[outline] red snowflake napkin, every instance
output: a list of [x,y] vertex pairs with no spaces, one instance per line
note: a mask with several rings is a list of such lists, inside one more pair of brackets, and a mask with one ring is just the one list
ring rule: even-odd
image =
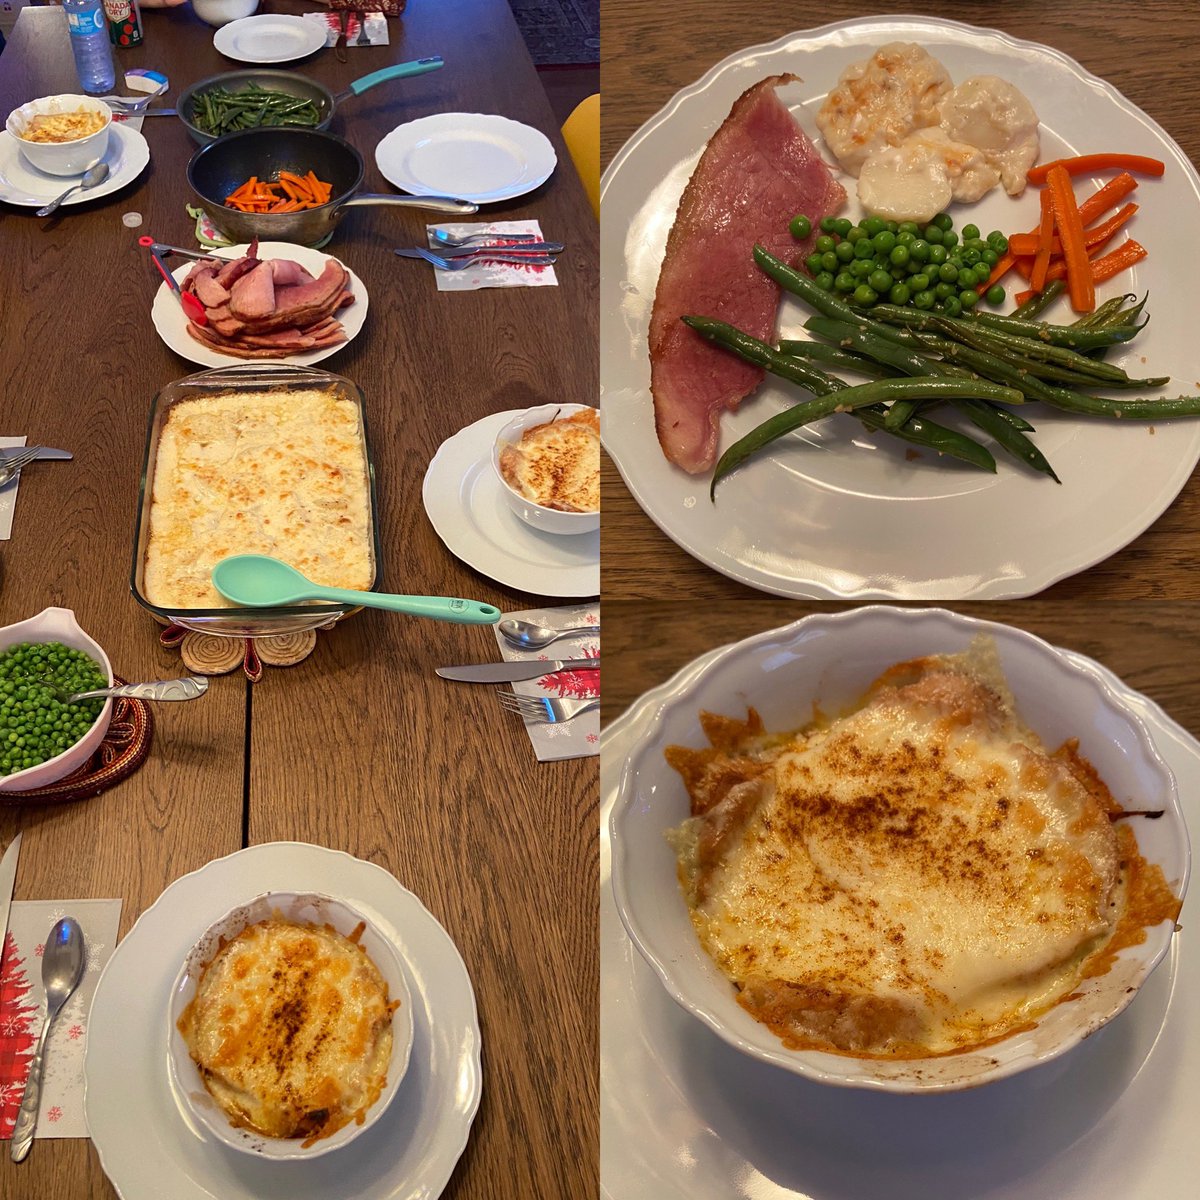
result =
[[[549,761],[597,755],[599,751],[600,715],[598,707],[567,722],[556,724],[527,724],[526,729],[538,760]],[[516,694],[534,696],[554,696],[566,698],[592,698],[600,695],[600,670],[581,670],[563,672],[509,685]],[[504,661],[568,660],[600,657],[600,637],[594,636],[559,640],[541,651],[521,651],[511,646],[496,629],[495,634]],[[513,618],[557,628],[581,625],[600,625],[600,605],[592,604],[504,613],[502,618]]]
[[22,1097],[34,1047],[45,1011],[40,964],[46,938],[57,919],[71,915],[81,924],[87,947],[87,959],[83,979],[55,1022],[47,1043],[37,1137],[88,1137],[83,1107],[84,1082],[83,1065],[88,1016],[100,973],[115,948],[122,900],[14,901],[0,967],[0,1139],[10,1139]]

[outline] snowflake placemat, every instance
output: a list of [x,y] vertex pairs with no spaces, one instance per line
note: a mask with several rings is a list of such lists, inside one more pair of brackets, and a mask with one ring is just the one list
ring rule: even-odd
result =
[[[567,722],[556,724],[527,724],[526,729],[538,761],[552,761],[597,755],[599,751],[600,712],[598,707]],[[590,698],[600,696],[600,673],[599,669],[563,672],[509,685],[518,695]],[[562,639],[539,651],[522,651],[511,646],[496,628],[495,635],[504,661],[546,661],[600,657],[600,640],[598,636]],[[600,609],[592,604],[504,613],[502,619],[513,618],[560,629],[578,625],[600,625]],[[506,715],[506,720],[517,721],[519,717]]]
[[[12,525],[17,491],[19,486],[19,475],[17,480],[11,482],[5,487],[0,490],[0,540],[8,540],[11,536]],[[23,437],[0,437],[0,449],[12,449],[24,447],[27,439]]]
[[40,1138],[88,1137],[84,1111],[84,1055],[88,1018],[99,975],[115,949],[122,902],[119,898],[63,901],[17,901],[12,905],[0,972],[0,1139],[11,1138],[45,1008],[40,966],[45,941],[55,921],[72,915],[82,927],[86,946],[86,966],[81,983],[61,1011],[49,1035],[44,1060],[43,1087],[36,1136]]
[[[463,270],[455,271],[434,270],[437,291],[475,290],[494,287],[557,286],[557,279],[552,265],[512,264],[482,261]],[[495,234],[498,241],[506,235],[518,233],[535,235],[539,240],[544,238],[539,222],[535,220],[517,220],[486,223],[442,223],[427,226],[427,237],[429,248],[436,251],[440,244],[435,235],[435,230],[439,229],[454,237],[465,237],[478,234]]]

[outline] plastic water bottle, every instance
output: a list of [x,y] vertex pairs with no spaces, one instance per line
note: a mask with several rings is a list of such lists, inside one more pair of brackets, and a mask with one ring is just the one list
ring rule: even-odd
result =
[[70,40],[81,85],[86,93],[100,94],[112,91],[115,85],[115,75],[107,23],[102,0],[63,0],[62,6],[66,14],[70,33]]

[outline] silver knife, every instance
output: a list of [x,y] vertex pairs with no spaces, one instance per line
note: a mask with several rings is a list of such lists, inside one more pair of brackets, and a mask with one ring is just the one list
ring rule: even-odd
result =
[[8,847],[0,863],[0,959],[2,959],[2,950],[6,938],[22,834],[18,833]]
[[[451,259],[483,254],[490,252],[546,254],[551,253],[561,253],[565,248],[564,244],[551,242],[527,242],[507,243],[500,241],[493,244],[462,247],[449,247],[439,246],[414,248],[428,251],[441,257]],[[394,252],[402,256],[407,252],[402,248]]]
[[496,683],[515,682],[533,679],[565,670],[600,670],[600,658],[586,658],[573,660],[564,660],[509,662],[444,667],[436,668],[435,673],[441,678],[463,682]]
[[[65,450],[43,447],[36,454],[36,460],[45,460],[66,461],[73,459],[73,453]],[[0,449],[0,460],[24,452],[25,447],[6,447]]]

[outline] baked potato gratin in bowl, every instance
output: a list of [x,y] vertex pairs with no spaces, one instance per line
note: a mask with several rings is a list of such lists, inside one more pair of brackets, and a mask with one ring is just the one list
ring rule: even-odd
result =
[[174,983],[169,1006],[169,1059],[173,1090],[185,1116],[226,1146],[273,1160],[308,1159],[343,1147],[382,1116],[405,1074],[413,1040],[412,1004],[403,964],[393,944],[351,905],[316,893],[272,892],[251,899],[215,922],[191,951]]
[[726,648],[661,707],[650,735],[626,763],[610,826],[615,902],[632,940],[679,1004],[747,1054],[824,1083],[900,1092],[962,1089],[1011,1075],[1063,1054],[1121,1012],[1169,949],[1189,874],[1190,850],[1173,777],[1141,722],[1090,663],[1022,631],[944,611],[871,607],[810,617]]

